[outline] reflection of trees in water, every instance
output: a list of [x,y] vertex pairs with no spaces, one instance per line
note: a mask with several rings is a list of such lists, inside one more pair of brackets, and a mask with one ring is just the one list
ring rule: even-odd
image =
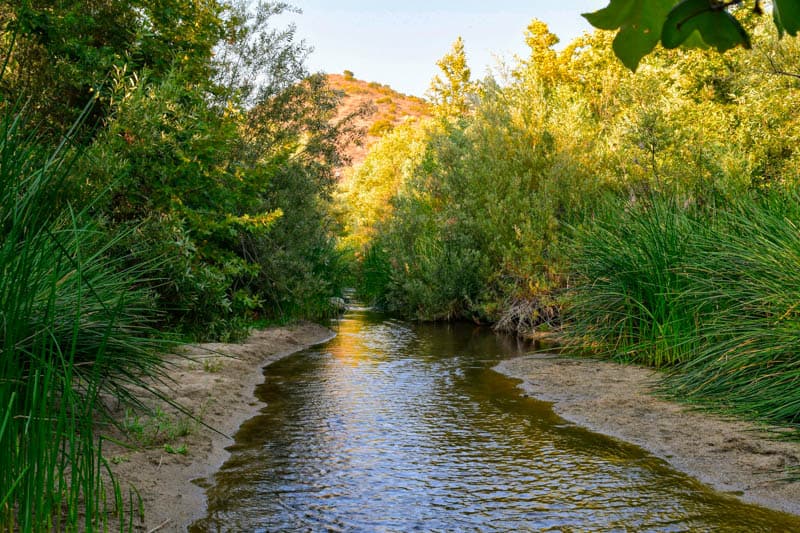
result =
[[414,325],[360,312],[347,314],[339,323],[338,336],[330,342],[268,367],[262,398],[268,402],[262,416],[247,423],[237,437],[237,447],[210,493],[210,518],[197,524],[196,531],[213,530],[212,524],[235,530],[291,530],[298,527],[374,530],[451,529],[522,530],[544,526],[584,528],[596,531],[629,528],[648,530],[670,527],[682,529],[712,529],[781,522],[774,514],[722,499],[637,448],[568,424],[555,415],[548,404],[524,397],[511,379],[491,370],[499,359],[530,352],[533,346],[512,336],[494,335],[490,330],[467,323]]

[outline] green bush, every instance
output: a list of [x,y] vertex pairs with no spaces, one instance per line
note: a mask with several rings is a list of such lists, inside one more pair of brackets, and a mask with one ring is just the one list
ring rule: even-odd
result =
[[[563,224],[581,217],[581,209],[603,185],[594,183],[581,167],[563,158],[556,150],[556,139],[546,113],[555,111],[531,107],[524,94],[508,95],[488,87],[472,119],[442,121],[423,136],[397,135],[376,148],[362,168],[376,177],[403,168],[401,175],[383,181],[380,187],[394,186],[395,196],[388,209],[382,209],[385,219],[377,225],[377,242],[396,260],[392,267],[392,282],[385,292],[390,307],[417,317],[462,318],[496,321],[504,314],[506,302],[528,299],[544,301],[551,290],[558,287],[559,245]],[[403,147],[396,144],[401,139],[412,139],[422,147]],[[369,205],[359,208],[361,214],[375,208]],[[355,198],[368,201],[365,191]],[[359,186],[362,181],[354,181],[351,187]]]
[[250,231],[267,231],[274,218],[263,214],[254,181],[246,182],[233,173],[232,148],[237,139],[236,125],[208,107],[201,95],[189,88],[181,72],[174,71],[162,84],[154,85],[143,79],[132,85],[124,86],[112,118],[90,147],[80,175],[87,175],[84,194],[93,195],[108,189],[104,200],[94,203],[95,212],[103,218],[110,231],[127,228],[128,237],[115,248],[121,256],[129,257],[134,263],[153,266],[151,287],[158,295],[158,307],[165,312],[165,326],[210,339],[226,339],[241,336],[246,330],[249,315],[257,306],[259,299],[244,287],[245,295],[239,296],[237,283],[258,270],[235,252],[244,234]]
[[[396,215],[404,217],[404,227],[397,227],[383,236],[377,245],[386,250],[391,250],[391,269],[386,290],[372,289],[378,294],[385,292],[386,307],[391,311],[400,313],[419,320],[449,320],[469,317],[478,318],[478,302],[485,288],[484,282],[489,272],[486,258],[465,233],[460,232],[457,225],[441,228],[426,205],[401,206]],[[381,280],[379,276],[373,276],[371,282]],[[372,256],[382,253],[376,250]]]
[[158,295],[158,307],[166,312],[164,326],[201,339],[231,340],[243,337],[254,318],[308,318],[322,314],[321,305],[340,292],[337,280],[322,271],[339,260],[331,241],[335,229],[328,211],[338,130],[325,121],[332,111],[335,95],[316,78],[290,88],[274,99],[249,111],[211,108],[203,95],[193,88],[180,70],[175,70],[157,86],[145,79],[121,80],[117,106],[106,127],[90,146],[77,188],[85,196],[109,189],[106,201],[94,202],[94,209],[109,228],[137,228],[114,249],[135,262],[155,266],[150,286]]
[[381,119],[374,122],[369,128],[367,132],[370,136],[378,137],[382,136],[390,132],[394,129],[394,124],[392,120],[386,119]]
[[388,304],[388,292],[391,279],[391,266],[389,252],[378,243],[374,243],[359,260],[358,283],[358,292],[360,297],[380,308],[386,308]]

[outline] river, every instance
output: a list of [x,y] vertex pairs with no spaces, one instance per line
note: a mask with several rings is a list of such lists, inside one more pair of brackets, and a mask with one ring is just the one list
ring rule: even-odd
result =
[[231,456],[208,489],[209,515],[192,526],[189,531],[689,531],[800,531],[800,519],[747,504],[715,492],[640,449],[569,424],[554,414],[549,405],[523,396],[512,381],[490,369],[502,359],[528,353],[532,347],[469,324],[417,325],[391,319],[367,309],[353,309],[333,325],[339,335],[325,344],[304,351],[269,366],[256,396],[267,404],[260,415],[246,422],[237,433]]

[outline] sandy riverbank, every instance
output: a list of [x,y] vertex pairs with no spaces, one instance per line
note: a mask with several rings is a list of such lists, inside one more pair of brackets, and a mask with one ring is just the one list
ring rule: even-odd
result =
[[[255,398],[254,388],[263,381],[262,367],[305,348],[332,338],[333,332],[317,324],[304,323],[296,326],[273,328],[256,332],[243,344],[207,344],[184,347],[191,359],[174,358],[175,367],[170,373],[176,382],[170,386],[169,396],[224,435],[192,422],[184,415],[166,410],[164,428],[158,430],[162,435],[184,425],[192,428],[187,435],[170,438],[141,451],[132,451],[116,446],[104,447],[104,456],[112,462],[112,468],[127,495],[128,487],[136,487],[143,500],[145,515],[144,524],[137,520],[137,531],[184,532],[188,524],[203,516],[206,505],[203,485],[210,482],[214,474],[229,455],[225,448],[233,443],[230,437],[244,421],[256,414],[262,406]],[[143,418],[141,424],[146,433],[152,433],[157,422]],[[166,444],[172,451],[185,449],[185,453],[169,453]]]
[[726,419],[657,398],[653,394],[658,375],[650,369],[587,359],[577,359],[538,354],[501,362],[494,370],[523,381],[520,386],[529,396],[553,403],[553,408],[562,418],[591,430],[635,444],[666,461],[675,468],[692,476],[720,491],[740,495],[745,501],[778,510],[800,515],[800,483],[783,482],[787,468],[800,465],[800,444],[776,441],[768,436],[763,427],[743,421]]

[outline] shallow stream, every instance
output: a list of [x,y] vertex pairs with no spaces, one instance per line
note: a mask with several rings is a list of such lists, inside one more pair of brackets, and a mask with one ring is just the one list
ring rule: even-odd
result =
[[335,324],[339,336],[327,343],[299,353],[269,366],[256,395],[267,404],[260,415],[243,424],[231,454],[209,491],[209,514],[189,531],[715,531],[800,531],[798,518],[743,504],[734,498],[714,492],[640,449],[571,425],[554,414],[548,404],[524,397],[511,380],[491,370],[500,360],[530,352],[530,347],[471,325],[412,325],[357,308]]

